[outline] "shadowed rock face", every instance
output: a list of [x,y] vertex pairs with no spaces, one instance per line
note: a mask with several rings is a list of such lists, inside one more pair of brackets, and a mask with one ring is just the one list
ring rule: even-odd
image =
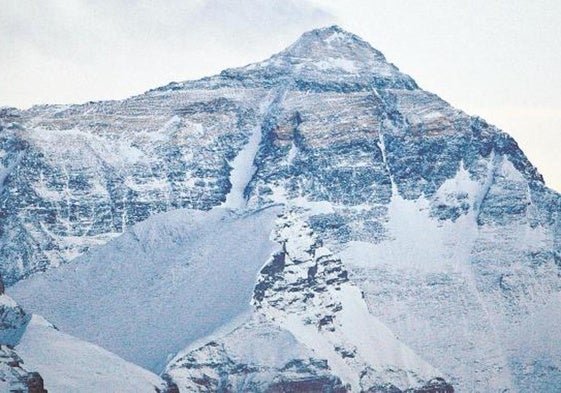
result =
[[14,301],[6,295],[2,294],[0,297],[0,344],[3,345],[15,346],[19,341],[31,317]]
[[322,393],[346,393],[348,390],[341,386],[340,383],[334,383],[334,381],[328,378],[322,378],[318,379],[312,379],[296,381],[277,382],[267,388],[266,393],[295,393],[299,392]]
[[26,381],[28,389],[28,393],[47,393],[47,390],[44,389],[44,382],[42,378],[39,373],[35,372],[31,372],[33,373],[30,373]]
[[43,379],[39,373],[30,371],[26,366],[24,362],[13,348],[18,342],[21,336],[24,332],[30,318],[13,300],[2,294],[0,298],[0,382],[2,388],[6,388],[10,392],[33,393],[48,393],[44,388]]
[[[555,391],[561,380],[561,348],[550,335],[561,318],[558,300],[561,292],[561,197],[550,189],[511,137],[481,119],[463,113],[420,87],[363,40],[335,26],[306,33],[295,44],[265,61],[192,82],[173,83],[126,100],[63,106],[37,106],[25,111],[7,108],[0,109],[1,188],[0,195],[0,271],[8,286],[35,272],[58,266],[122,233],[125,228],[154,214],[182,207],[208,210],[223,203],[231,190],[234,161],[257,129],[261,137],[243,193],[247,209],[257,209],[272,203],[284,203],[317,239],[307,260],[293,255],[287,264],[282,253],[271,259],[257,280],[253,301],[256,309],[287,313],[306,310],[309,299],[323,299],[312,318],[323,333],[336,325],[341,301],[336,288],[352,285],[359,288],[369,311],[418,354],[442,372],[459,391]],[[333,373],[299,379],[282,380],[265,386],[277,389],[339,389]],[[399,391],[395,384],[363,377],[361,381],[364,391]],[[416,392],[450,392],[449,383],[434,381]],[[236,375],[259,373],[236,367],[250,363],[233,361],[222,374]],[[194,384],[215,386],[220,377],[187,377]],[[353,348],[337,348],[345,363],[353,363]],[[213,373],[224,367],[207,356],[191,364],[215,364]],[[323,259],[313,253],[323,247],[329,248],[331,257]],[[174,375],[180,390],[182,374]],[[180,370],[184,363],[169,366]]]

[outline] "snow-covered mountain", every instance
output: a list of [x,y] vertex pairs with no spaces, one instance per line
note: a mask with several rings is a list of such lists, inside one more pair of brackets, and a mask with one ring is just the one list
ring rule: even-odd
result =
[[[25,111],[4,107],[0,112],[1,177],[0,212],[0,270],[11,294],[25,310],[43,315],[63,331],[101,347],[163,376],[122,371],[129,379],[183,392],[301,391],[318,392],[558,392],[561,386],[561,197],[550,189],[511,137],[477,117],[469,116],[424,90],[360,38],[335,26],[306,32],[296,43],[265,61],[196,81],[173,83],[126,100],[62,106],[38,106]],[[28,341],[9,332],[10,348],[40,372],[49,391],[66,391],[57,385],[66,368],[39,367],[45,360],[24,345]],[[51,336],[54,330],[26,316],[27,331],[38,332],[53,354],[66,345]]]

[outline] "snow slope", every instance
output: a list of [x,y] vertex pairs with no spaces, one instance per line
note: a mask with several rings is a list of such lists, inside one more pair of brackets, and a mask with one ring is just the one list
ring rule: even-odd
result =
[[165,390],[165,382],[158,376],[142,368],[124,360],[100,347],[81,340],[59,331],[40,316],[34,315],[28,325],[24,334],[15,349],[22,358],[26,367],[31,370],[39,372],[45,381],[45,388],[50,393],[154,393]]
[[41,387],[44,382],[49,392],[89,392],[93,393],[120,392],[134,393],[138,392],[151,393],[167,391],[168,383],[156,375],[113,354],[97,346],[61,332],[40,316],[27,314],[15,301],[4,293],[0,297],[0,322],[2,327],[0,337],[0,392],[23,392],[45,393]]
[[157,372],[163,369],[170,357],[196,339],[207,335],[250,309],[250,301],[257,272],[276,247],[269,237],[278,209],[273,207],[248,214],[235,214],[222,209],[215,209],[208,212],[179,210],[155,216],[133,227],[124,235],[78,259],[73,263],[20,282],[10,289],[12,296],[29,311],[41,313],[63,331],[101,346],[132,362]]
[[[531,225],[531,214],[516,214],[510,223],[503,226],[492,223],[481,225],[484,197],[506,183],[512,191],[525,180],[506,157],[496,157],[492,154],[479,165],[487,175],[477,181],[461,165],[455,176],[445,181],[437,191],[432,201],[422,197],[407,201],[394,190],[388,209],[388,239],[378,243],[360,241],[348,242],[338,255],[352,272],[353,281],[362,288],[371,312],[380,319],[408,345],[433,365],[446,372],[456,389],[460,391],[521,391],[558,392],[561,362],[551,353],[559,353],[557,334],[547,319],[557,320],[561,308],[558,303],[560,286],[555,259],[542,251],[551,247],[552,234],[545,225]],[[465,212],[454,220],[439,220],[434,214],[434,208],[449,205],[454,209],[458,203]],[[519,186],[523,195],[509,196],[519,202],[527,191],[525,186]],[[496,209],[503,214],[507,209]]]

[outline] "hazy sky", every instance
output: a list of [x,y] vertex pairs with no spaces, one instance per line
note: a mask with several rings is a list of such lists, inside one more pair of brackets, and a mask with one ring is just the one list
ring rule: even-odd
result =
[[471,114],[479,115],[513,135],[552,188],[561,189],[561,1],[557,0],[344,0],[171,0],[167,1],[129,0],[0,0],[0,104],[25,108],[37,103],[78,103],[91,100],[124,98],[170,82],[196,78],[216,73],[222,69],[261,60],[284,48],[306,30],[335,23],[361,36],[386,55],[388,59],[414,78],[420,86],[439,95],[453,105]]

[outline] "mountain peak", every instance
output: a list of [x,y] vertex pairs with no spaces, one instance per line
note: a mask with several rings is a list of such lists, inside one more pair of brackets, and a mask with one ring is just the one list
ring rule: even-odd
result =
[[286,49],[278,54],[282,56],[297,57],[303,59],[324,59],[328,57],[340,58],[357,61],[374,60],[382,62],[387,62],[382,53],[378,51],[365,41],[354,34],[347,31],[336,25],[332,26],[315,29],[304,33],[298,40]]
[[359,48],[371,50],[378,55],[383,56],[380,52],[371,47],[368,43],[358,36],[344,29],[337,25],[331,25],[333,26],[324,27],[311,30],[304,33],[301,36],[290,48],[296,45],[308,44],[312,43],[323,46],[327,48],[336,47],[339,45],[352,47],[356,49]]
[[352,36],[353,34],[345,30],[339,26],[335,24],[334,25],[317,28],[312,30],[305,33],[304,34],[316,32],[319,33],[324,32],[331,33],[343,33]]
[[387,87],[413,89],[417,87],[414,81],[408,76],[402,73],[392,64],[387,62],[383,54],[357,35],[349,32],[336,25],[315,29],[304,33],[294,43],[265,61],[240,68],[223,71],[222,76],[231,77],[238,80],[243,79],[264,80],[268,84],[278,81],[285,82],[287,78],[292,78],[298,83],[303,83],[307,88],[311,84],[321,83],[326,88],[339,90],[348,88],[351,82],[355,88]]
[[307,39],[316,40],[323,42],[328,43],[334,39],[347,40],[345,41],[352,42],[357,40],[362,41],[359,37],[352,33],[345,30],[337,25],[332,25],[325,27],[317,28],[306,32],[302,34],[298,41]]

